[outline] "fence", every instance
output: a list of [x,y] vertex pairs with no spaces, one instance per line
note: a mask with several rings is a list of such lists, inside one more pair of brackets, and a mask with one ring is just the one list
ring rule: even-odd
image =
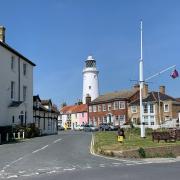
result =
[[[25,133],[26,132],[22,131],[20,132],[14,133],[16,132],[12,133],[6,133],[5,136],[6,134],[5,138],[5,142],[9,142],[13,140],[20,139],[24,139],[25,137]],[[2,138],[2,134],[0,132],[0,143],[1,145],[3,141],[4,142]]]

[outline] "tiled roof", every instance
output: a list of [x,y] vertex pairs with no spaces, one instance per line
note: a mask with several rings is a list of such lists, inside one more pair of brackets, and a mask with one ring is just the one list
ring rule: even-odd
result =
[[11,52],[15,54],[27,62],[33,66],[36,66],[34,63],[25,57],[17,51],[11,47],[7,44],[0,41],[0,45],[5,48]]
[[64,107],[59,111],[63,114],[74,113],[87,112],[87,105],[85,104],[80,104],[82,105],[78,105],[66,106]]
[[90,103],[90,104],[102,102],[113,100],[118,99],[127,99],[131,97],[131,96],[137,92],[137,90],[133,89],[135,90],[125,90],[111,93],[107,93],[103,95],[101,95],[97,98],[91,102]]
[[180,102],[180,98],[176,98],[176,101]]
[[47,99],[49,100],[41,100],[41,104],[44,105],[49,105],[49,103],[52,104],[51,99]]
[[[160,99],[160,101],[164,101],[169,100],[176,101],[176,99],[166,94],[161,93],[159,92],[155,92],[153,91],[149,93],[148,92],[148,96],[142,100],[144,101],[142,102],[158,102]],[[136,100],[131,102],[130,105],[139,105],[140,101],[141,100],[137,99]]]

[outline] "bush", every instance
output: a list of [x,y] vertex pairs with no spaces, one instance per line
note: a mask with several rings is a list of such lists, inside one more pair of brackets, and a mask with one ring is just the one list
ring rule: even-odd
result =
[[145,151],[141,146],[138,150],[139,156],[142,158],[146,158],[146,152]]
[[39,128],[36,127],[34,123],[30,124],[25,128],[25,134],[26,138],[31,138],[40,136],[40,132]]

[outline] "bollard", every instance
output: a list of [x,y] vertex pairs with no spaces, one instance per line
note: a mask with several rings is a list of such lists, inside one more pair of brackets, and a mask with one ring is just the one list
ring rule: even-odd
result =
[[20,132],[18,132],[18,139],[20,139]]
[[14,140],[16,138],[15,135],[15,133],[13,133]]
[[8,143],[9,139],[9,134],[7,132],[6,136],[6,140]]
[[23,140],[25,137],[25,132],[23,130]]

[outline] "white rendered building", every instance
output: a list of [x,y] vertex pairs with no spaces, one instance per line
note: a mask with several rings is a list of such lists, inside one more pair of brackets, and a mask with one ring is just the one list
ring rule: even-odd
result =
[[91,97],[91,101],[92,100],[96,99],[99,95],[99,89],[98,80],[98,76],[99,72],[96,67],[96,63],[95,58],[94,60],[92,56],[88,56],[87,60],[85,62],[85,66],[83,70],[83,104],[87,103],[86,102],[86,97],[89,96]]
[[24,126],[29,123],[33,123],[33,67],[36,65],[10,46],[6,44],[5,39],[5,28],[0,25],[0,100],[0,127],[4,126],[15,125],[19,124]]

